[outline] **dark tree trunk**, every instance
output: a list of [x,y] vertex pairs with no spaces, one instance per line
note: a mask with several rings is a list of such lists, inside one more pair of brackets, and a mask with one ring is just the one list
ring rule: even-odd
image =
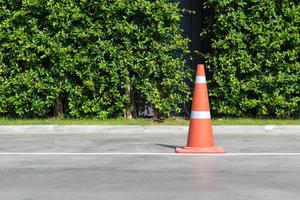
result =
[[126,96],[127,96],[126,109],[124,112],[124,118],[128,119],[137,118],[136,108],[134,94],[133,90],[131,86],[132,85],[128,85],[125,92]]
[[61,97],[57,97],[56,100],[54,107],[54,117],[58,117],[62,115],[63,113],[63,106],[62,99]]

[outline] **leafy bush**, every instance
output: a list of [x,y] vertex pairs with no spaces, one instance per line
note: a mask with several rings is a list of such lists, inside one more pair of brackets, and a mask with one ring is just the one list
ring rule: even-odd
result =
[[[133,109],[137,110],[139,105],[149,104],[154,107],[157,115],[164,115],[180,111],[180,105],[189,99],[189,89],[185,81],[191,77],[182,55],[188,52],[187,39],[183,38],[179,23],[181,16],[178,4],[167,0],[138,0],[134,1],[128,0],[54,0],[0,0],[0,116],[19,117],[43,117],[52,116],[56,106],[61,104],[65,117],[94,117],[103,118],[121,116],[125,109]],[[130,87],[130,93],[125,92]]]
[[240,116],[276,117],[280,118],[291,117],[295,117],[300,114],[300,6],[299,2],[295,0],[266,0],[262,1],[256,0],[207,0],[205,6],[211,13],[207,21],[207,27],[202,33],[202,39],[210,40],[211,44],[210,54],[206,54],[207,63],[211,82],[210,86],[211,106],[215,116]]

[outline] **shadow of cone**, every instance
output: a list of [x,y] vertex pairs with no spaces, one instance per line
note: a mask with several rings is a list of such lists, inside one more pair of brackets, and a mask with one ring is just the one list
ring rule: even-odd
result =
[[187,146],[183,147],[176,147],[176,153],[202,153],[206,154],[211,153],[225,153],[225,150],[223,148],[215,146],[210,113],[209,100],[207,88],[205,73],[204,65],[200,63],[197,67],[195,84],[194,87],[194,93],[193,97],[192,110],[190,120],[189,130],[188,137]]

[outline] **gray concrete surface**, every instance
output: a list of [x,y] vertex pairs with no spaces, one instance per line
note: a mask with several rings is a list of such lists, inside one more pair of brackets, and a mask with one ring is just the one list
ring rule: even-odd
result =
[[[174,133],[186,133],[189,128],[186,126],[142,126],[134,125],[124,126],[92,125],[20,125],[16,126],[8,125],[2,125],[0,128],[0,134],[20,134],[18,133],[27,134],[48,134],[52,133],[56,134],[63,133],[73,133],[71,134],[80,133],[152,133],[170,133],[171,130],[173,134]],[[272,125],[258,126],[254,125],[246,126],[229,125],[223,126],[214,126],[214,132],[223,134],[228,133],[230,134],[237,133],[237,134],[244,133],[258,134],[263,133],[280,133],[278,134],[286,133],[296,133],[300,134],[300,124],[298,125]]]
[[[219,199],[242,200],[254,199],[259,200],[300,199],[300,158],[299,154],[265,156],[257,155],[246,155],[248,153],[300,153],[300,135],[295,125],[287,131],[277,131],[289,128],[272,127],[271,131],[263,131],[267,127],[255,128],[261,132],[251,132],[250,128],[242,127],[228,127],[235,131],[230,132],[224,127],[215,127],[215,139],[218,146],[222,146],[229,152],[228,156],[177,156],[173,154],[175,146],[183,146],[186,142],[186,127],[143,127],[138,126],[130,127],[103,127],[97,126],[99,132],[94,132],[94,128],[86,127],[87,132],[79,128],[54,126],[44,130],[30,132],[30,127],[24,131],[18,127],[11,126],[9,128],[22,131],[3,131],[4,125],[0,129],[0,200],[24,200],[57,199],[62,200],[102,199],[147,200],[158,199],[215,200]],[[19,154],[7,155],[8,152],[39,153],[65,153],[69,152],[86,153],[150,153],[172,153],[163,155],[136,154],[128,155],[117,154],[111,155],[54,155],[23,155]],[[230,153],[245,153],[245,155],[231,156]],[[53,131],[62,129],[67,131]]]

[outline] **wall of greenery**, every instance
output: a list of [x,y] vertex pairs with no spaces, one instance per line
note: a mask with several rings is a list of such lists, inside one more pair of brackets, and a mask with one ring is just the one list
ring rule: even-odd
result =
[[204,4],[206,11],[210,13],[206,20],[206,28],[202,30],[201,38],[205,41],[209,41],[209,53],[205,54],[210,82],[209,86],[210,90],[211,106],[214,116],[231,117],[268,117],[277,118],[300,117],[300,5],[298,0],[206,0]]
[[189,100],[190,90],[187,83],[191,76],[190,70],[186,65],[183,57],[188,51],[188,40],[183,38],[180,26],[181,12],[177,3],[169,0],[99,0],[0,0],[0,116],[29,118],[44,117],[50,117],[57,114],[67,117],[77,118],[86,117],[106,118],[123,116],[125,111],[137,112],[137,108],[152,105],[156,115],[171,115],[179,112],[182,104]]
[[[106,118],[136,115],[139,109],[152,106],[156,116],[169,116],[180,112],[183,104],[190,101],[190,90],[189,86],[193,67],[187,65],[185,60],[188,53],[188,39],[184,38],[180,24],[182,12],[175,0],[101,0],[14,0],[8,1],[0,0],[0,117],[42,118],[60,115],[64,117],[77,118]],[[201,38],[206,50],[201,52],[206,63],[211,106],[214,117],[258,117],[287,118],[300,116],[300,4],[295,0],[203,0],[202,16],[201,23]]]

